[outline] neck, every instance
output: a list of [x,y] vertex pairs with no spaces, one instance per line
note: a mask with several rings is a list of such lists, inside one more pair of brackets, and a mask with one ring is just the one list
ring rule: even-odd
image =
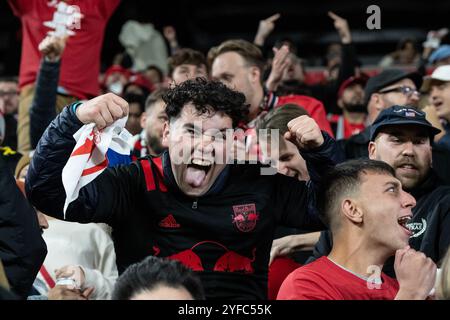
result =
[[365,122],[367,115],[366,113],[354,112],[350,112],[346,110],[343,111],[343,112],[345,119],[351,123],[352,124],[361,124]]
[[369,243],[364,239],[359,236],[355,236],[348,233],[343,236],[334,236],[333,241],[333,248],[328,257],[330,259],[334,262],[358,275],[365,277],[370,277],[374,271],[372,266],[377,266],[381,268],[390,255]]
[[147,148],[149,155],[154,156],[152,157],[157,157],[161,154],[156,153],[150,146],[147,146]]
[[248,117],[249,121],[253,120],[258,116],[261,111],[260,106],[263,101],[264,97],[264,92],[262,86],[257,86],[259,87],[255,88],[254,94],[250,101],[248,102],[250,105],[249,113]]

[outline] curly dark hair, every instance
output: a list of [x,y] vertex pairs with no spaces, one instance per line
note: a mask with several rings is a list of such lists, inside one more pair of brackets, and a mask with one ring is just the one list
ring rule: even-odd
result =
[[197,78],[193,80],[188,80],[170,89],[162,98],[166,104],[166,112],[170,121],[177,118],[186,104],[191,103],[194,105],[199,115],[206,114],[213,114],[217,112],[221,112],[230,117],[235,128],[240,122],[247,120],[248,110],[249,106],[245,102],[245,95],[229,88],[220,82],[216,81],[209,81],[203,78]]

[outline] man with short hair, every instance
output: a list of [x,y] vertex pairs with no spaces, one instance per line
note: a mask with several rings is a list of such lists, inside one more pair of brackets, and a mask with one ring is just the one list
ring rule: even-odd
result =
[[163,100],[163,96],[169,91],[166,89],[158,89],[148,97],[145,103],[145,111],[141,116],[140,121],[141,131],[132,141],[133,148],[131,154],[132,160],[134,161],[141,157],[149,155],[154,156],[158,156],[166,149],[163,145],[162,142],[164,123],[168,121],[167,115],[165,111],[165,103]]
[[[151,255],[179,260],[200,274],[208,298],[255,298],[264,299],[267,295],[267,270],[274,228],[278,224],[314,231],[322,227],[315,214],[315,190],[320,181],[320,175],[333,165],[334,142],[311,118],[304,116],[291,121],[285,136],[299,147],[311,173],[312,182],[307,183],[281,175],[261,175],[262,166],[258,164],[229,163],[232,158],[232,139],[227,132],[238,124],[247,111],[244,95],[228,88],[222,83],[199,78],[186,81],[170,90],[164,97],[169,121],[164,124],[163,141],[169,148],[159,157],[146,157],[129,165],[109,168],[80,190],[79,197],[68,206],[65,214],[66,220],[82,222],[105,222],[112,226],[119,273],[123,272],[127,266]],[[27,194],[36,207],[49,214],[59,218],[63,217],[64,191],[60,175],[73,150],[75,142],[71,137],[83,124],[94,123],[100,130],[129,113],[127,103],[118,96],[107,94],[84,103],[68,106],[47,129],[34,154],[27,177]]]
[[[369,158],[383,161],[393,167],[397,178],[401,181],[403,189],[415,197],[417,204],[412,210],[413,215],[408,224],[412,234],[408,244],[414,249],[423,253],[437,263],[442,259],[450,243],[450,215],[450,187],[444,186],[442,181],[431,166],[432,162],[431,145],[434,137],[439,131],[426,120],[424,112],[406,106],[394,106],[382,111],[371,127],[371,134],[368,148]],[[314,257],[318,257],[327,254],[332,247],[331,236],[324,231],[315,249]],[[386,263],[386,273],[391,274],[392,263]]]
[[249,110],[247,122],[240,125],[245,128],[252,128],[256,126],[256,119],[272,109],[288,103],[294,103],[304,108],[318,124],[321,129],[333,136],[331,128],[326,118],[325,110],[323,104],[319,101],[311,97],[298,95],[283,96],[279,97],[272,92],[265,92],[262,82],[262,76],[264,68],[264,60],[261,51],[256,45],[244,40],[237,39],[225,41],[217,47],[210,49],[208,56],[208,60],[211,66],[211,74],[212,78],[220,81],[229,87],[243,93],[246,98],[246,102],[249,106]]
[[[288,276],[280,288],[278,299],[335,300],[401,300],[426,299],[434,285],[436,273],[436,266],[430,258],[408,247],[408,240],[412,232],[405,226],[412,216],[411,210],[416,204],[414,198],[402,189],[402,184],[395,176],[394,170],[386,163],[379,161],[359,159],[340,164],[330,171],[324,180],[323,189],[319,196],[320,211],[333,236],[333,247],[330,253],[307,265],[299,268]],[[388,258],[394,254],[397,281],[382,273],[381,269]]]
[[[269,112],[261,122],[257,126],[257,130],[267,130],[267,135],[266,139],[261,139],[260,142],[261,150],[264,158],[269,159],[272,165],[276,167],[279,173],[295,178],[299,180],[307,181],[310,179],[306,165],[306,163],[295,144],[284,138],[284,134],[288,131],[288,123],[294,119],[304,115],[309,116],[306,110],[293,104],[287,104]],[[278,146],[271,146],[272,136],[272,132],[278,135]]]
[[201,77],[208,78],[208,74],[207,63],[205,56],[201,52],[188,48],[178,49],[168,60],[169,70],[169,76],[173,84],[179,84],[187,80],[196,78]]
[[368,156],[367,148],[370,138],[370,126],[377,117],[381,111],[394,105],[417,105],[419,98],[419,92],[417,91],[422,82],[420,74],[414,73],[410,73],[396,69],[388,69],[383,71],[379,74],[370,78],[367,82],[364,95],[365,96],[364,103],[367,107],[367,120],[366,129],[359,134],[353,136],[346,140],[340,140],[338,144],[342,150],[344,159],[351,159]]
[[410,239],[409,243],[411,247],[424,253],[437,263],[444,257],[446,251],[450,244],[450,191],[450,187],[444,186],[441,179],[432,167],[432,145],[433,137],[440,132],[427,121],[424,112],[403,106],[394,106],[383,111],[372,125],[371,132],[371,141],[368,149],[370,158],[386,162],[395,169],[396,176],[402,183],[404,190],[408,192],[415,197],[417,204],[413,211],[413,218],[408,224],[413,234]]

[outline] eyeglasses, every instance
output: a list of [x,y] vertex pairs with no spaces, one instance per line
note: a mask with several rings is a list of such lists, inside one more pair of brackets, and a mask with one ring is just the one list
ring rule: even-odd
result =
[[419,97],[420,97],[420,92],[415,89],[412,88],[407,86],[398,86],[400,87],[396,87],[382,91],[378,92],[381,94],[384,94],[392,92],[399,92],[403,94],[408,97],[415,95]]

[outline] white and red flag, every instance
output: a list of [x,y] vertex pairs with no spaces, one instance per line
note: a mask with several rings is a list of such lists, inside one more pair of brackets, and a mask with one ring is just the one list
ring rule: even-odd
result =
[[112,151],[120,155],[126,156],[130,156],[130,147],[126,140],[130,140],[131,134],[124,128],[128,117],[126,117],[116,121],[111,125],[99,131],[93,123],[85,125],[78,130],[73,136],[77,143],[71,155],[62,172],[62,178],[63,184],[66,194],[66,200],[64,206],[64,219],[68,205],[73,201],[77,199],[81,188],[92,181],[108,167],[109,162],[107,152]]

